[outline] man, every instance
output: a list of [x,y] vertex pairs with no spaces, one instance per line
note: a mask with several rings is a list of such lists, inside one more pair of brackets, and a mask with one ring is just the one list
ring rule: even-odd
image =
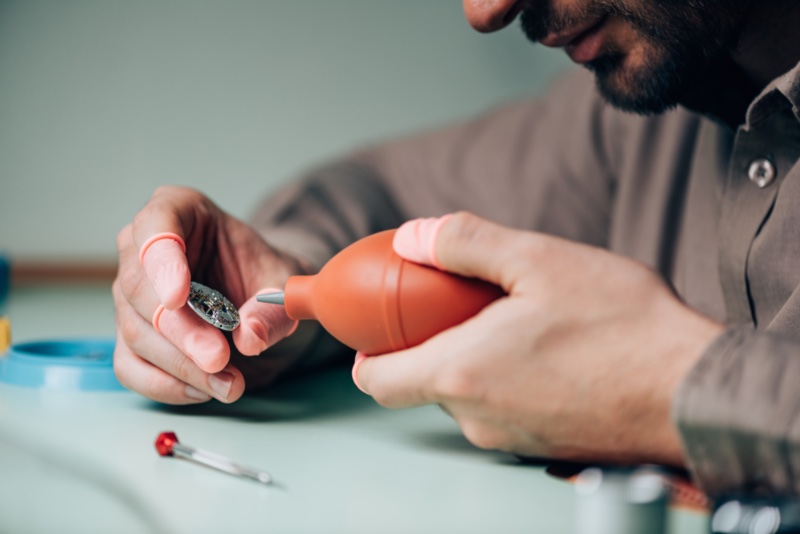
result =
[[[412,221],[401,228],[397,251],[406,257],[501,285],[509,294],[466,323],[402,353],[357,359],[354,377],[361,388],[387,407],[440,403],[475,445],[529,455],[592,461],[651,462],[688,467],[699,484],[711,493],[733,490],[798,491],[800,376],[800,239],[800,167],[800,73],[799,4],[790,1],[718,0],[687,2],[676,0],[463,0],[468,21],[479,31],[497,31],[519,17],[526,35],[542,44],[560,47],[594,74],[568,77],[541,100],[511,105],[468,123],[370,148],[316,171],[267,200],[251,226],[226,215],[198,192],[164,187],[119,235],[120,271],[114,287],[119,335],[114,366],[123,384],[161,402],[236,401],[247,387],[265,385],[281,373],[331,357],[331,344],[306,325],[279,346],[266,350],[295,327],[279,307],[257,303],[254,296],[267,287],[281,287],[288,275],[315,271],[340,248],[363,236],[413,219],[463,211],[450,218]],[[239,306],[243,321],[230,346],[220,332],[204,325],[184,307],[190,278],[218,289]]]

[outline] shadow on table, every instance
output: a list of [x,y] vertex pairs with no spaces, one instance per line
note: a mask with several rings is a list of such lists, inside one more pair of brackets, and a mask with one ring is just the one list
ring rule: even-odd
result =
[[472,456],[501,465],[513,467],[531,467],[539,469],[543,469],[555,463],[553,459],[543,458],[523,458],[501,451],[480,449],[469,442],[458,429],[443,429],[441,430],[429,430],[409,435],[408,440],[427,448],[443,452],[449,455]]
[[[369,397],[358,390],[352,382],[349,367],[331,367],[311,374],[290,379],[264,391],[247,395],[235,403],[225,404],[215,401],[200,405],[186,406],[174,406],[146,401],[149,409],[177,415],[221,417],[254,423],[281,421],[310,421],[349,415],[363,415],[367,412],[377,412],[384,410]],[[479,449],[467,440],[449,416],[443,416],[441,420],[429,420],[412,430],[405,428],[401,433],[392,428],[393,422],[379,418],[371,422],[371,428],[377,433],[383,433],[388,428],[394,439],[405,441],[414,447],[432,450],[449,455],[472,457],[478,460],[513,467],[533,467],[542,469],[554,463],[551,459],[532,459],[520,458],[508,453]]]
[[309,420],[326,418],[335,414],[340,417],[343,413],[380,409],[371,398],[360,392],[351,381],[349,368],[331,367],[300,377],[292,378],[260,392],[248,393],[240,400],[228,405],[214,400],[204,404],[185,406],[175,406],[146,401],[148,409],[179,415],[216,416],[252,422],[264,422],[286,420]]

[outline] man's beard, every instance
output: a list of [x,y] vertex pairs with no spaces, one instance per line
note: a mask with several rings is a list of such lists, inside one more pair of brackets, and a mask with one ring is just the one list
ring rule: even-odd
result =
[[721,64],[727,64],[734,49],[749,7],[756,0],[699,0],[691,3],[684,0],[587,0],[587,6],[567,13],[554,11],[550,0],[540,0],[524,10],[521,16],[522,29],[531,41],[537,41],[547,36],[604,16],[612,16],[627,21],[641,37],[646,47],[643,59],[636,67],[625,65],[626,56],[623,51],[609,49],[585,66],[595,73],[598,88],[602,96],[614,106],[623,110],[647,115],[660,113],[679,104],[695,104],[708,99],[714,76],[719,74]]

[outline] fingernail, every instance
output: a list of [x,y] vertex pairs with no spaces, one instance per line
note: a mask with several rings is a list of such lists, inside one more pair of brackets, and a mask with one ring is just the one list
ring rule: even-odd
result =
[[185,385],[185,395],[192,399],[203,401],[207,401],[211,399],[211,396],[189,385]]
[[[273,344],[293,333],[297,326],[298,322],[290,319],[286,314],[285,306],[260,303],[255,303],[255,307],[250,306],[252,301],[248,301],[240,310],[242,321],[237,345],[248,350],[247,354],[259,354],[265,351]],[[277,288],[265,287],[256,292],[256,295],[274,293],[282,290]]]
[[432,265],[440,269],[441,267],[436,257],[435,250],[436,237],[444,223],[451,218],[452,213],[438,218],[422,218],[409,221],[400,226],[396,231],[393,242],[394,251],[406,260],[427,265]]
[[360,352],[356,352],[355,361],[352,370],[352,377],[353,381],[359,390],[368,395],[370,394],[363,388],[361,386],[358,381],[358,369],[360,365],[367,357],[366,355]]
[[227,372],[223,371],[209,376],[209,385],[217,394],[222,400],[226,400],[231,389],[234,378],[234,376]]

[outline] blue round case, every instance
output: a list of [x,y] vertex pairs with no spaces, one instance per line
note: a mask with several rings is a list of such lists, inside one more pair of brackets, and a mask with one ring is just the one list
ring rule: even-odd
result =
[[123,391],[123,387],[117,380],[113,370],[113,352],[115,343],[113,339],[68,339],[28,342],[12,345],[5,354],[0,355],[0,382],[20,386],[66,390],[95,391]]

